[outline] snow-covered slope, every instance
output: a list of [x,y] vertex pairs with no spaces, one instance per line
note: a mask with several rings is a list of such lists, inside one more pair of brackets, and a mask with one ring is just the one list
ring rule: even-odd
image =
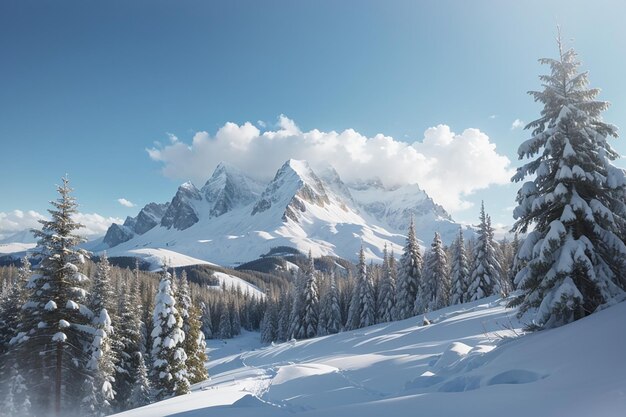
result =
[[220,291],[223,286],[228,290],[235,290],[239,288],[243,294],[248,294],[255,297],[264,298],[266,294],[260,288],[240,278],[223,272],[215,271],[213,276],[219,281],[219,285],[214,288]]
[[[623,416],[626,409],[626,362],[622,357],[626,341],[623,318],[626,314],[626,303],[622,303],[577,322],[557,329],[518,336],[520,325],[513,317],[514,312],[505,308],[500,300],[490,299],[429,313],[432,325],[421,326],[421,317],[308,340],[258,348],[258,340],[246,332],[242,338],[223,342],[214,340],[209,342],[211,380],[193,386],[193,393],[120,414],[126,417],[168,416],[197,417],[206,415],[230,417],[309,416],[437,416],[524,417],[533,416],[604,417]],[[241,352],[247,346],[254,350]]]
[[365,248],[367,259],[379,261],[385,244],[399,253],[404,242],[404,236],[410,217],[415,216],[419,238],[429,241],[436,230],[450,236],[460,227],[417,186],[398,189],[372,188],[354,188],[358,198],[353,198],[350,190],[332,169],[325,170],[320,178],[305,161],[289,160],[277,172],[273,180],[264,187],[234,167],[221,163],[201,190],[189,182],[181,185],[158,223],[142,234],[129,229],[132,224],[112,226],[109,231],[112,239],[92,248],[96,250],[107,250],[110,256],[124,256],[143,248],[165,249],[205,261],[231,266],[253,260],[277,245],[294,247],[305,253],[311,250],[314,256],[331,255],[354,260],[362,243]]

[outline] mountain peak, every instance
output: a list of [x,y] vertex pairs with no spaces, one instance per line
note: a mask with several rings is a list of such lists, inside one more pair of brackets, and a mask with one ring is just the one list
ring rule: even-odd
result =
[[203,200],[200,191],[189,181],[184,183],[179,187],[175,196],[172,200],[161,221],[161,226],[168,228],[174,227],[176,229],[183,230],[198,222],[199,217],[195,207],[194,201]]
[[277,172],[273,180],[268,185],[260,199],[253,208],[252,215],[263,212],[274,206],[285,208],[282,217],[284,222],[289,218],[295,221],[299,221],[297,213],[306,211],[305,202],[317,205],[322,207],[330,201],[322,182],[309,166],[308,162],[302,160],[288,159]]
[[263,189],[263,185],[251,178],[235,167],[225,162],[220,162],[217,166],[212,175],[200,191],[211,207],[209,213],[210,217],[217,217],[237,207],[244,206],[250,204],[258,199]]

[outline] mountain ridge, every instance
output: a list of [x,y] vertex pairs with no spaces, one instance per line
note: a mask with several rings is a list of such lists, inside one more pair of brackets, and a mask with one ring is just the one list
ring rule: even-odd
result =
[[[279,168],[271,181],[264,185],[236,167],[221,162],[203,187],[199,189],[189,181],[181,185],[170,202],[161,204],[151,203],[142,209],[138,217],[128,219],[123,225],[112,224],[104,239],[92,248],[96,251],[107,250],[110,255],[137,255],[140,249],[165,249],[205,261],[231,266],[254,260],[275,246],[291,246],[305,253],[311,250],[315,256],[330,255],[353,260],[362,244],[369,260],[379,262],[385,245],[397,252],[401,252],[410,219],[414,218],[419,238],[428,243],[435,231],[439,231],[446,242],[451,242],[460,227],[444,209],[433,201],[417,184],[398,187],[386,187],[378,180],[366,180],[349,184],[344,183],[335,169],[330,166],[316,173],[306,161],[290,159]],[[141,234],[134,230],[142,212],[150,221],[141,222]]]

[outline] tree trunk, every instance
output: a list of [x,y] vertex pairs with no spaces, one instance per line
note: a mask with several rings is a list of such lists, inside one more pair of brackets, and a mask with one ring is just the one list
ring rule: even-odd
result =
[[56,364],[55,387],[55,410],[57,417],[61,416],[61,385],[62,379],[61,375],[62,369],[62,343],[57,343],[56,354]]

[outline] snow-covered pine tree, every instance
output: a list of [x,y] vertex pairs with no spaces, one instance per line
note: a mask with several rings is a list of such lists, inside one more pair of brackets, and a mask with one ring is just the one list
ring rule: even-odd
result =
[[478,234],[474,248],[474,258],[468,288],[468,296],[467,301],[473,301],[496,294],[500,294],[500,278],[499,273],[500,267],[495,255],[493,236],[493,231],[489,217],[485,214],[484,201],[481,205],[480,220],[478,227]]
[[191,298],[189,284],[187,278],[187,273],[183,269],[177,286],[176,297],[178,309],[183,321],[183,330],[185,333],[185,339],[183,343],[183,348],[187,356],[186,365],[189,381],[193,384],[207,379],[208,375],[204,364],[206,360],[206,346],[204,334],[201,330],[200,312],[194,305]]
[[83,377],[86,360],[85,350],[91,343],[93,332],[91,325],[92,312],[84,305],[87,293],[85,289],[88,278],[79,271],[87,252],[75,248],[83,239],[74,233],[83,226],[71,219],[77,212],[77,205],[68,181],[64,176],[61,186],[56,187],[60,197],[51,203],[53,208],[48,210],[52,220],[41,220],[42,229],[32,231],[39,240],[38,244],[42,258],[28,284],[30,297],[23,307],[24,321],[21,330],[14,340],[24,367],[22,376],[28,381],[41,381],[31,395],[34,408],[52,410],[57,416],[74,411],[75,404],[80,403]]
[[260,324],[260,337],[262,343],[270,343],[276,339],[277,333],[277,324],[276,305],[273,300],[268,300],[266,310]]
[[186,364],[190,383],[193,384],[206,380],[209,376],[205,366],[207,360],[206,351],[206,343],[204,334],[201,330],[200,312],[197,306],[192,303],[189,309],[188,328],[185,339],[184,348],[187,354],[187,359]]
[[500,278],[500,288],[503,296],[508,296],[513,290],[513,286],[512,281],[509,277],[509,272],[512,267],[514,256],[513,248],[511,242],[510,243],[506,237],[496,243],[497,250],[496,251],[498,262],[500,266],[499,274]]
[[397,319],[407,319],[415,314],[414,308],[415,302],[422,277],[421,273],[423,261],[415,233],[414,221],[412,217],[403,253],[400,259],[399,270],[397,284],[396,307]]
[[459,234],[453,245],[453,254],[451,268],[451,295],[450,304],[453,305],[459,304],[467,302],[466,295],[468,286],[469,272],[468,262],[462,228],[459,229]]
[[229,309],[229,303],[221,303],[221,307],[220,311],[221,311],[219,322],[219,337],[222,339],[228,339],[233,337]]
[[0,395],[5,395],[4,389],[9,386],[5,383],[11,376],[14,366],[18,359],[15,349],[11,350],[10,342],[21,330],[23,318],[22,307],[27,300],[29,295],[29,290],[27,284],[32,274],[30,262],[27,257],[24,257],[21,262],[16,279],[0,302]]
[[513,257],[511,265],[509,271],[507,271],[509,281],[510,281],[513,287],[513,290],[517,289],[515,282],[515,278],[518,272],[522,269],[525,264],[524,260],[520,259],[517,255],[522,244],[522,242],[519,238],[517,231],[514,235],[514,238],[511,244]]
[[305,274],[304,297],[304,313],[302,325],[304,329],[304,337],[307,338],[315,337],[317,334],[319,318],[319,297],[316,273],[311,251],[309,251],[308,259]]
[[233,337],[239,335],[241,332],[241,321],[240,310],[238,302],[233,298],[231,301],[229,308],[232,334]]
[[318,335],[325,335],[338,333],[341,328],[341,316],[339,304],[339,296],[336,284],[335,274],[331,272],[327,289],[320,301],[320,320],[318,328]]
[[110,336],[112,333],[112,324],[106,308],[102,308],[99,312],[97,309],[91,322],[95,330],[92,343],[88,350],[88,354],[89,358],[86,364],[86,368],[89,373],[86,377],[84,388],[85,394],[82,403],[83,414],[100,417],[110,414],[112,411],[111,403],[116,395],[113,387],[115,368]]
[[578,70],[580,64],[573,49],[564,50],[559,36],[559,59],[540,59],[541,64],[550,65],[550,74],[540,76],[544,90],[530,92],[534,99],[544,105],[540,118],[527,125],[526,129],[532,129],[532,137],[519,147],[518,156],[532,159],[518,170],[512,181],[517,182],[534,175],[518,191],[514,230],[524,233],[533,226],[516,256],[526,263],[514,279],[521,293],[510,305],[520,305],[519,314],[534,310],[533,327],[542,328],[556,327],[584,317],[605,306],[624,298],[626,259],[626,204],[626,174],[611,163],[620,156],[607,142],[608,137],[617,137],[617,127],[603,122],[602,115],[610,103],[595,100],[600,90],[588,88],[588,74]]
[[294,278],[295,279],[293,293],[292,309],[290,313],[290,318],[289,337],[292,338],[301,339],[305,337],[305,329],[302,325],[304,318],[304,308],[305,304],[304,297],[305,277],[302,271],[299,269]]
[[152,331],[153,344],[152,342],[153,377],[156,399],[160,400],[170,396],[189,393],[189,381],[185,363],[187,358],[183,346],[185,334],[182,328],[182,318],[176,307],[176,302],[171,283],[171,278],[164,264],[161,274],[161,278],[158,291],[155,298],[155,305],[153,317],[154,327]]
[[450,301],[450,287],[451,287],[447,257],[441,238],[438,232],[435,235],[426,259],[422,279],[422,284],[420,287],[418,296],[416,298],[416,313],[419,314],[429,311],[436,310],[448,306]]
[[292,306],[291,302],[292,298],[289,293],[283,292],[280,297],[281,300],[280,305],[280,309],[278,313],[277,330],[276,339],[279,341],[284,341],[288,340],[289,336],[289,318]]
[[137,352],[137,356],[135,359],[138,365],[137,366],[132,377],[134,381],[129,397],[127,408],[135,408],[150,404],[153,400],[153,390],[148,377],[148,374],[144,359],[140,352]]
[[202,331],[205,336],[205,339],[209,339],[213,337],[213,333],[211,315],[210,308],[205,302],[201,302],[201,313]]
[[122,352],[116,352],[113,347],[114,343],[121,343],[119,339],[113,340],[113,323],[109,311],[112,311],[114,293],[110,277],[111,270],[106,253],[103,253],[97,266],[88,302],[89,309],[93,312],[92,325],[94,332],[93,339],[87,351],[88,358],[86,368],[89,372],[85,387],[85,397],[82,404],[85,414],[96,416],[103,416],[112,413],[112,404],[116,393],[113,388],[115,378],[117,357]]
[[28,417],[32,416],[31,409],[31,403],[29,395],[29,390],[27,386],[26,381],[19,371],[19,365],[14,363],[9,369],[9,375],[7,380],[3,382],[5,394],[2,403],[2,408],[1,415],[11,416]]
[[368,276],[363,247],[361,247],[359,254],[359,262],[357,265],[357,276],[353,287],[348,313],[347,321],[345,326],[347,330],[352,330],[371,325],[375,323],[375,306],[373,296],[373,291],[369,276]]
[[383,254],[382,277],[380,286],[378,306],[378,322],[380,323],[393,321],[394,317],[396,288],[395,275],[395,260],[392,259],[393,255],[390,256],[387,250],[387,245],[385,244]]
[[132,389],[136,382],[135,378],[137,367],[140,365],[139,360],[143,356],[141,310],[141,304],[137,282],[129,282],[127,276],[122,286],[120,297],[119,320],[116,331],[116,335],[122,348],[117,360],[114,388],[116,393],[115,402],[115,406],[116,410],[121,411],[127,409]]

